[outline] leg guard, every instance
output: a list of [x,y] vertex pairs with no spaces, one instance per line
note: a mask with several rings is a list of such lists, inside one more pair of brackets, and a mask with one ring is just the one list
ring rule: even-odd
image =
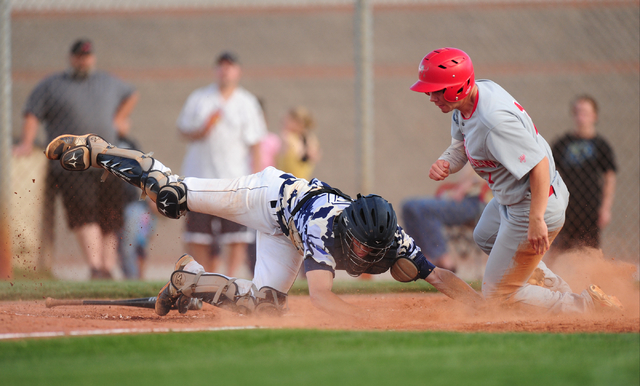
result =
[[147,154],[132,149],[120,149],[110,144],[97,135],[88,134],[83,136],[63,135],[53,140],[47,147],[45,153],[49,159],[59,159],[64,170],[81,171],[86,170],[90,167],[102,168],[128,183],[142,189],[142,198],[148,195],[156,204],[160,212],[169,218],[179,218],[187,212],[187,189],[177,175],[173,175],[170,169]]
[[246,293],[240,293],[238,285],[235,283],[236,279],[217,274],[207,273],[197,274],[184,271],[175,271],[171,277],[171,283],[177,292],[185,296],[198,298],[215,306],[242,314],[275,315],[280,315],[287,310],[287,295],[269,287],[264,287],[259,290],[254,287]]
[[229,278],[219,274],[205,273],[199,274],[183,271],[173,271],[170,282],[177,292],[185,296],[199,298],[206,302],[218,307],[226,309],[242,314],[250,314],[255,309],[255,302],[251,294],[241,295],[235,282],[236,278]]
[[264,316],[279,316],[288,311],[287,298],[287,294],[278,291],[270,287],[265,286],[259,289],[255,295],[256,300],[255,313]]

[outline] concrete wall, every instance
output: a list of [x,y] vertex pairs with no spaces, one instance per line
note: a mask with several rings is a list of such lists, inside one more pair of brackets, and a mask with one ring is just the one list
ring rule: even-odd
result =
[[[615,149],[619,161],[618,188],[612,223],[605,233],[604,252],[638,260],[639,144],[639,15],[637,2],[597,2],[591,5],[574,1],[566,5],[533,4],[492,6],[452,5],[377,6],[374,17],[376,164],[376,192],[389,199],[398,210],[406,197],[433,193],[438,186],[426,177],[429,166],[450,143],[449,117],[430,105],[426,96],[410,91],[420,59],[432,49],[450,45],[466,50],[474,60],[477,78],[490,78],[505,87],[523,105],[549,143],[571,127],[568,103],[577,93],[592,93],[601,104],[599,128]],[[135,12],[32,13],[15,11],[12,22],[14,135],[19,138],[21,109],[29,92],[42,77],[65,67],[69,45],[79,36],[94,39],[100,68],[112,72],[135,85],[142,96],[133,116],[133,133],[145,149],[178,172],[186,145],[176,134],[175,121],[189,92],[213,80],[212,61],[219,51],[230,48],[238,53],[244,67],[243,86],[264,99],[270,130],[278,131],[282,116],[290,106],[301,104],[309,107],[316,116],[324,156],[315,175],[350,194],[357,193],[354,126],[353,9],[347,6],[259,9],[213,9]],[[181,221],[162,221],[150,258],[170,262],[182,253]]]

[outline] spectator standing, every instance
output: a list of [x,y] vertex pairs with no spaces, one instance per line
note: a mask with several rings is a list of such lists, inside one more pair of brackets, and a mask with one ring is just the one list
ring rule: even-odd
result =
[[[194,91],[188,98],[177,121],[178,130],[189,142],[183,163],[182,174],[190,176],[221,179],[235,178],[257,172],[260,164],[260,142],[266,134],[266,123],[257,98],[239,85],[241,69],[237,56],[230,52],[223,52],[217,57],[215,69],[217,82]],[[253,243],[255,232],[233,222],[206,214],[191,212],[187,215],[184,239],[189,253],[211,271],[217,271],[221,246],[227,246],[228,254],[228,275],[235,275],[237,270],[246,260],[247,244]]]
[[[63,133],[87,134],[95,133],[115,143],[118,133],[127,133],[130,128],[130,115],[138,100],[138,95],[132,86],[105,72],[96,70],[96,59],[93,43],[87,39],[78,39],[71,47],[69,58],[69,69],[50,76],[41,81],[29,96],[23,111],[22,139],[13,149],[14,156],[24,156],[32,153],[39,124],[43,123],[48,142]],[[124,185],[115,179],[109,178],[101,186],[99,173],[78,174],[69,172],[50,162],[47,173],[46,196],[50,203],[44,207],[53,212],[55,194],[61,194],[66,211],[68,224],[76,236],[90,269],[91,279],[110,279],[117,260],[117,233],[122,226],[123,194]],[[53,213],[45,217],[44,226],[53,229]]]
[[[157,211],[156,207],[151,200],[140,200],[140,191],[127,183],[124,191],[125,197],[125,203],[123,215],[124,224],[119,236],[119,242],[118,249],[120,266],[126,279],[142,279],[146,261],[148,244],[156,223],[156,217]],[[116,146],[125,149],[141,149],[133,138],[120,136]]]
[[319,142],[313,131],[316,122],[307,107],[298,106],[291,109],[284,118],[281,131],[282,144],[282,148],[278,157],[277,164],[278,168],[295,176],[302,179],[311,180],[316,165],[319,161],[321,157],[321,152]]
[[[269,166],[275,167],[276,165],[278,155],[282,147],[282,141],[279,135],[271,131],[267,131],[266,135],[263,138],[260,143],[260,164],[256,166],[258,170],[263,170]],[[266,113],[264,98],[258,98],[259,103],[266,122]]]
[[566,213],[566,223],[553,245],[559,251],[581,246],[600,248],[600,231],[610,223],[616,183],[616,165],[614,153],[608,142],[596,130],[598,115],[598,105],[595,99],[588,95],[580,95],[571,104],[571,111],[574,123],[574,129],[560,138],[553,144],[552,149],[557,169],[568,187],[570,198]]
[[444,227],[476,223],[485,207],[492,197],[491,191],[485,181],[476,174],[468,164],[463,168],[460,180],[455,183],[441,186],[436,193],[435,197],[424,197],[410,198],[403,203],[402,208],[404,228],[408,233],[413,234],[417,245],[422,249],[424,254],[436,266],[456,272],[456,267],[453,257],[449,255],[447,245],[448,241],[444,232]]

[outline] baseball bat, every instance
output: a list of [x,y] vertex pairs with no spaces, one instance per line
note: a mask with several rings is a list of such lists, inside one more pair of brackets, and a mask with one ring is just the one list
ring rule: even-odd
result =
[[126,306],[145,308],[155,308],[156,297],[130,299],[112,300],[100,300],[78,299],[57,299],[48,297],[45,302],[46,307],[50,308],[58,306],[71,305],[75,306],[82,305],[103,305]]
[[[45,301],[46,308],[69,305],[74,306],[101,305],[126,306],[133,307],[154,309],[155,307],[156,297],[114,300],[101,300],[79,299],[57,299],[49,297]],[[189,304],[189,310],[200,310],[202,307],[202,302],[198,302],[195,304]],[[176,309],[175,304],[171,309]]]

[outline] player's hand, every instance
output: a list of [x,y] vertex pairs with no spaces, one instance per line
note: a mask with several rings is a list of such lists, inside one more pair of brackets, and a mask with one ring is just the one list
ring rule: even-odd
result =
[[124,137],[128,136],[131,130],[131,121],[129,117],[116,117],[114,120],[114,126],[119,134]]
[[207,134],[211,131],[213,127],[215,127],[219,120],[221,116],[221,110],[217,110],[211,114],[205,123],[203,127],[203,131],[206,135]]
[[611,212],[612,211],[601,208],[599,211],[599,216],[597,226],[601,229],[605,228],[610,222],[611,220]]
[[439,181],[443,180],[449,176],[450,172],[450,165],[448,161],[438,159],[433,165],[432,165],[429,172],[429,176],[432,180]]
[[536,253],[540,255],[544,254],[549,249],[550,245],[548,235],[548,229],[546,224],[543,219],[530,222],[528,230],[528,240]]

